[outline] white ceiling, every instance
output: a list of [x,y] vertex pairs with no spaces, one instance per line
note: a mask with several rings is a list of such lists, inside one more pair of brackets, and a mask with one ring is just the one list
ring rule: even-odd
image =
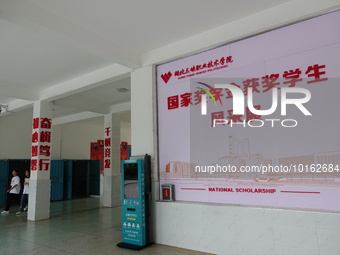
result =
[[[31,107],[31,102],[43,99],[55,102],[54,118],[82,112],[91,112],[101,114],[109,113],[111,105],[130,101],[130,93],[118,93],[117,88],[130,88],[130,71],[141,66],[141,61],[143,54],[189,37],[284,3],[288,0],[185,0],[65,0],[0,0],[0,104],[7,104],[12,111],[17,111]],[[114,79],[95,80],[91,74],[100,74],[104,76],[113,71],[118,72]],[[79,84],[73,87],[69,84]]]

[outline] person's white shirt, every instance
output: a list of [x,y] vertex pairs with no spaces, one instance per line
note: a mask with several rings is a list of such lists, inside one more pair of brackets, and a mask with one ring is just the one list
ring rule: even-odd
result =
[[[29,194],[29,184],[24,184],[23,194]],[[27,183],[29,183],[29,178],[25,178],[24,182]]]
[[20,177],[18,176],[14,176],[11,181],[11,187],[16,186],[14,185],[18,185],[16,187],[12,189],[9,193],[18,194],[20,194],[21,185],[20,184]]

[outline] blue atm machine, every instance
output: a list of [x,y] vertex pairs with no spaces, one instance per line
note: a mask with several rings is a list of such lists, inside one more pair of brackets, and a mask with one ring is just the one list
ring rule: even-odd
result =
[[152,244],[150,236],[150,213],[151,191],[151,159],[149,155],[141,156],[132,157],[131,159],[122,161],[121,172],[121,190],[122,224],[122,242],[116,245],[119,247],[135,250],[140,250]]

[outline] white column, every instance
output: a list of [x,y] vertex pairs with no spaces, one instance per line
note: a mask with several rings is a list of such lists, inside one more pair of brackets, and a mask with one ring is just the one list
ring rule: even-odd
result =
[[154,74],[152,65],[146,67],[134,70],[131,74],[131,135],[132,155],[143,155],[147,153],[151,156],[152,179],[153,187],[152,185],[153,200],[159,200],[159,192],[158,169],[154,168],[157,166],[157,152],[155,149],[156,136],[157,130],[154,125],[156,121],[156,107],[154,104],[154,97],[156,97],[154,86]]
[[28,216],[28,220],[34,221],[46,219],[50,218],[50,168],[52,140],[52,105],[50,102],[42,101],[38,101],[34,103],[33,115],[32,130],[31,162],[31,168],[29,190]]
[[156,120],[155,116],[156,110],[154,103],[154,97],[156,97],[154,86],[154,74],[152,66],[146,67],[134,70],[131,74],[131,135],[132,155],[140,155],[149,154],[151,157],[152,193],[151,216],[152,240],[155,240],[156,232],[155,226],[162,223],[156,221],[155,205],[155,201],[159,200],[159,192],[160,194],[158,175],[158,169],[154,166],[157,166],[157,150],[155,150],[156,135],[157,131],[154,125]]
[[[146,67],[134,70],[131,74],[131,133],[132,155],[143,155],[147,153],[151,156],[152,164],[152,181],[158,181],[158,172],[154,167],[157,163],[157,152],[155,149],[156,136],[157,132],[156,125],[156,107],[154,101],[154,97],[156,97],[154,86],[154,74],[152,66]],[[157,199],[159,194],[154,194]]]
[[142,155],[147,153],[153,157],[154,155],[154,120],[153,115],[154,111],[153,102],[153,98],[157,95],[154,95],[153,90],[153,68],[150,66],[146,67],[135,70],[131,73],[131,137],[132,151],[133,155]]
[[121,204],[120,191],[120,178],[121,174],[120,167],[120,113],[115,113],[113,114],[108,114],[104,116],[104,165],[103,188],[103,206],[108,207],[118,206]]

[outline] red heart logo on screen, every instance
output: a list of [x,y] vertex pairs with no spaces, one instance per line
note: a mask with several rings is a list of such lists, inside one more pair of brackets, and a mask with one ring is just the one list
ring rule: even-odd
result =
[[161,75],[161,77],[166,84],[170,79],[172,75],[173,74],[169,71],[170,72]]

